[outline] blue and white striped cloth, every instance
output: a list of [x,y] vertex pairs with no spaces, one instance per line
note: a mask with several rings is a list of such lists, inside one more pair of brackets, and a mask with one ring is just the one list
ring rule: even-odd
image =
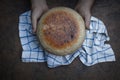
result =
[[19,36],[21,41],[22,49],[23,47],[22,56],[22,61],[25,62],[47,62],[48,66],[48,67],[52,68],[63,65],[67,65],[71,63],[76,57],[80,57],[79,58],[86,66],[90,66],[100,62],[115,61],[115,58],[114,53],[110,45],[105,43],[105,41],[109,41],[110,39],[107,32],[106,28],[103,22],[100,20],[94,17],[91,17],[90,30],[86,30],[86,37],[84,42],[81,48],[76,52],[72,54],[64,56],[58,56],[51,54],[50,54],[42,49],[41,46],[40,46],[35,34],[32,34],[31,17],[31,11],[28,11],[20,15],[19,20]]

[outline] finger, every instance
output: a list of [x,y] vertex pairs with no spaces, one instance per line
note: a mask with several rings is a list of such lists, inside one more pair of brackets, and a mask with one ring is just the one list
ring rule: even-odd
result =
[[36,31],[37,18],[37,16],[36,18],[33,14],[31,19],[32,21],[32,26],[33,30],[32,28],[34,34]]
[[47,5],[44,10],[45,11],[49,11],[47,10],[49,9]]
[[79,12],[79,7],[77,6],[73,9],[77,11],[76,12],[80,13]]
[[38,19],[42,13],[40,12],[32,12],[32,18],[31,16],[32,24],[33,31],[35,34],[36,30],[37,24]]
[[40,8],[38,12],[38,10],[34,10],[32,13],[32,18],[31,16],[32,24],[33,31],[35,34],[37,25],[39,18],[40,20],[41,15],[45,13],[48,9],[47,5],[46,8],[45,6],[43,10],[41,9],[40,11]]
[[49,10],[47,6],[43,9],[42,15],[43,14]]
[[91,14],[87,14],[85,17],[85,25],[88,30],[90,27],[89,28],[90,24]]

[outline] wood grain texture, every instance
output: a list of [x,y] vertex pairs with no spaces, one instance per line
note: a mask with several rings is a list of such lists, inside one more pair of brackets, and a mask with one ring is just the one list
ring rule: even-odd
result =
[[[85,66],[77,57],[70,65],[67,66],[63,66],[52,69],[49,69],[46,64],[47,63],[22,63],[21,60],[21,52],[22,50],[18,34],[18,23],[19,15],[25,11],[29,10],[30,8],[30,4],[29,0],[0,0],[0,46],[0,80],[120,80],[120,48],[119,50],[120,46],[120,21],[120,0],[96,0],[96,1],[93,7],[92,14],[92,15],[97,17],[101,19],[105,24],[108,30],[109,35],[111,39],[109,43],[111,44],[114,51],[115,52],[116,60],[117,61],[113,62],[100,63],[90,67]],[[71,3],[73,2],[66,0],[49,0],[48,3],[49,3],[49,7],[60,6],[60,5],[74,8],[76,2]]]

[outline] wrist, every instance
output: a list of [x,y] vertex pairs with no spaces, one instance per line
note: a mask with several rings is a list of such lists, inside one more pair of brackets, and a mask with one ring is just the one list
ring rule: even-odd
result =
[[92,6],[94,2],[94,0],[79,0],[77,6],[78,4],[79,8],[82,8],[87,10],[91,10]]
[[47,5],[46,0],[31,0],[31,5],[32,9],[38,9],[43,7],[47,7]]

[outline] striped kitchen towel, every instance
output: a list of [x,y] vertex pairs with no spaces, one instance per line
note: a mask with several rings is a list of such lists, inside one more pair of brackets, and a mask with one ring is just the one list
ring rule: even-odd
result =
[[79,58],[86,66],[90,66],[95,64],[97,63],[111,61],[115,61],[115,58],[114,53],[110,45],[104,42],[111,40],[110,39],[107,32],[106,28],[103,22],[100,20],[92,16],[91,18],[90,29],[91,30],[86,30],[86,37],[81,48],[79,50],[72,54],[64,56],[58,56],[51,54],[50,54],[42,49],[41,46],[40,46],[35,34],[32,33],[31,16],[31,11],[27,11],[19,16],[19,35],[21,43],[23,49],[22,53],[22,57],[21,57],[23,62],[47,62],[48,66],[48,67],[52,68],[63,65],[67,65],[71,63],[76,57],[80,57]]

